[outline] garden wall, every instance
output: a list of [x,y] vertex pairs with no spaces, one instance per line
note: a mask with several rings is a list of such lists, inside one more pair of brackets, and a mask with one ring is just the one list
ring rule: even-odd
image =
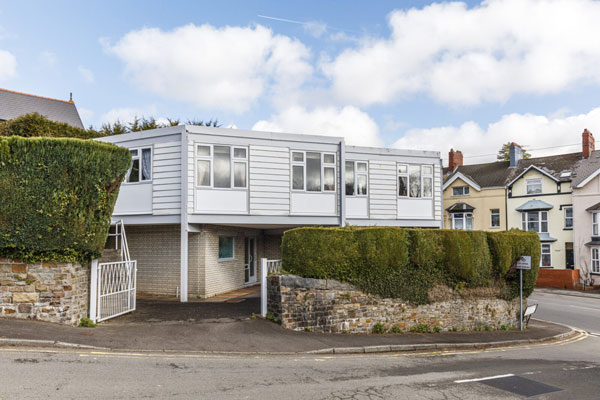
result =
[[304,278],[293,275],[273,275],[268,278],[268,310],[286,329],[325,332],[372,333],[376,324],[382,324],[386,331],[394,326],[403,331],[409,331],[414,327],[426,325],[431,330],[437,327],[442,330],[447,330],[499,329],[502,325],[513,326],[518,324],[519,298],[509,301],[493,298],[464,299],[457,295],[450,300],[420,305],[413,305],[399,299],[384,299],[374,295],[365,294],[349,284],[331,280]]
[[66,324],[77,324],[82,317],[87,317],[89,302],[88,290],[89,280],[89,266],[76,263],[39,262],[26,264],[18,260],[0,258],[0,317],[26,319],[33,319]]
[[564,289],[577,289],[580,285],[580,279],[579,270],[561,269],[544,269],[540,269],[536,283],[536,287],[546,287]]

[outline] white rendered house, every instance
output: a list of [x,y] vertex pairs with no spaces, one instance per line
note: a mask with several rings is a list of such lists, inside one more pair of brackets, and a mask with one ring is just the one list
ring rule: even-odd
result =
[[138,293],[177,296],[184,302],[190,297],[205,298],[255,283],[258,278],[257,261],[260,257],[279,258],[282,233],[287,229],[303,226],[390,226],[442,228],[441,158],[439,152],[346,146],[343,138],[334,137],[264,132],[197,126],[182,125],[96,139],[130,149],[133,161],[126,180],[121,186],[113,217],[114,221],[123,220],[126,225],[131,257],[138,260]]

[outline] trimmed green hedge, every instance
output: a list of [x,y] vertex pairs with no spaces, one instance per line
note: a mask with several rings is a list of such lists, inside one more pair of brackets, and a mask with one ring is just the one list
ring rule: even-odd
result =
[[112,212],[120,184],[130,164],[129,150],[104,143],[75,139],[59,138],[25,138],[12,136],[0,138],[0,257],[18,258],[27,261],[85,261],[100,255],[106,240]]
[[0,122],[0,136],[40,137],[65,137],[87,139],[103,136],[92,129],[87,130],[85,129],[74,127],[66,123],[57,122],[49,120],[44,116],[37,113],[31,113],[22,115],[14,119]]
[[524,274],[524,293],[530,294],[537,278],[540,253],[539,239],[536,233],[516,231],[493,233],[477,231],[408,229],[383,227],[358,228],[354,227],[338,228],[315,228],[296,228],[285,232],[282,243],[283,263],[287,272],[310,278],[332,279],[351,283],[366,292],[384,297],[400,298],[418,304],[428,303],[429,290],[440,284],[452,287],[500,287],[502,298],[511,299],[518,295],[518,277],[513,264],[520,255],[531,254],[533,269]]

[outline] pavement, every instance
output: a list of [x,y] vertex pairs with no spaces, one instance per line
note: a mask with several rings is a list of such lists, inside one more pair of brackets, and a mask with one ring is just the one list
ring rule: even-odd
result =
[[600,289],[594,289],[585,291],[573,290],[558,289],[552,288],[535,288],[534,292],[539,293],[545,293],[561,295],[579,297],[583,297],[600,299]]

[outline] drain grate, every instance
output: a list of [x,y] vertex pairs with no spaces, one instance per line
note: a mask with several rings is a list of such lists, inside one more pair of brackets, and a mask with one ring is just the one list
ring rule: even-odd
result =
[[531,397],[549,393],[556,392],[564,390],[559,388],[535,381],[517,376],[507,376],[509,377],[504,377],[480,381],[480,383],[484,384],[519,395],[527,397]]

